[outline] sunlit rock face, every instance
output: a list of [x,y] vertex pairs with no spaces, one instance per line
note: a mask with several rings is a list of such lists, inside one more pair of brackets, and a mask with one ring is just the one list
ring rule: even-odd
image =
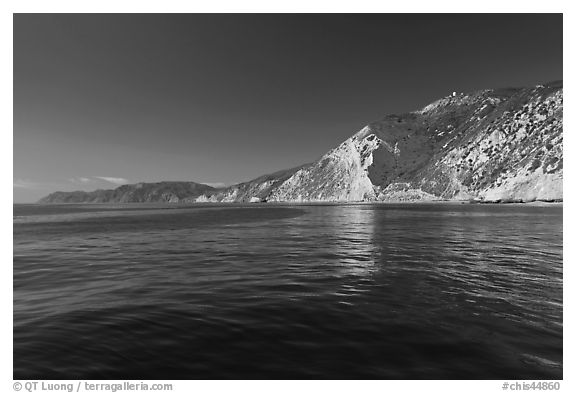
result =
[[211,195],[208,201],[217,202],[265,202],[269,200],[271,193],[295,173],[301,169],[309,166],[307,165],[280,171],[259,177],[253,180],[231,186],[215,193]]
[[310,166],[299,170],[271,193],[269,200],[274,201],[345,201],[374,199],[374,187],[368,176],[368,169],[373,163],[372,152],[383,146],[384,142],[373,134],[366,135],[370,129],[364,129],[325,155],[321,159]]
[[563,154],[563,96],[561,82],[531,89],[486,91],[478,97],[478,103],[470,106],[475,110],[459,128],[456,135],[444,142],[441,148],[445,150],[434,156],[426,167],[416,175],[415,181],[423,190],[447,199],[465,199],[472,198],[488,201],[509,201],[562,200]]
[[525,89],[485,90],[470,94],[457,93],[441,99],[418,111],[400,115],[391,115],[368,125],[310,166],[296,172],[270,193],[269,199],[275,201],[376,201],[459,200],[508,201],[562,200],[563,145],[563,94],[561,81],[543,86]]

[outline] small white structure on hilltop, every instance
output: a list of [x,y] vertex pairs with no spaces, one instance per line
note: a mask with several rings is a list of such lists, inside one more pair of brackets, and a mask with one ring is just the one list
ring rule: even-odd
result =
[[453,92],[452,93],[452,97],[456,97],[457,93],[455,91]]

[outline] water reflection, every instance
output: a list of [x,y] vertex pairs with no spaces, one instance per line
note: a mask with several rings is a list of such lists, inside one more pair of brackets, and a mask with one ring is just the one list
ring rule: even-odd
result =
[[332,208],[321,215],[324,235],[328,240],[327,248],[335,255],[331,260],[335,274],[343,277],[347,276],[368,277],[378,269],[375,261],[379,259],[379,255],[375,254],[377,249],[373,240],[374,234],[375,217],[374,210],[366,209],[361,206],[352,205],[336,209]]
[[14,376],[20,378],[82,377],[103,378],[348,378],[411,379],[416,378],[561,379],[562,373],[562,209],[539,209],[498,206],[386,205],[285,206],[201,209],[197,211],[125,213],[121,211],[59,221],[58,216],[31,224],[14,224]]

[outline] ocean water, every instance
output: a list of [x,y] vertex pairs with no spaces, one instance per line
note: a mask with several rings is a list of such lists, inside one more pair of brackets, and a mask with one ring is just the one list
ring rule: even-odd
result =
[[53,206],[13,205],[14,379],[508,379],[561,379],[563,375],[562,285],[562,206],[429,204],[417,205],[357,205],[272,205],[124,206],[82,205]]

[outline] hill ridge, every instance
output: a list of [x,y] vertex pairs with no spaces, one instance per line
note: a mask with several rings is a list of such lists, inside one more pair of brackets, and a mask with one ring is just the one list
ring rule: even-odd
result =
[[[105,190],[97,196],[92,193],[54,193],[42,199],[40,203],[58,203],[62,201],[87,202],[99,201],[108,202],[258,202],[265,201],[308,202],[331,201],[336,202],[383,201],[471,200],[488,202],[511,201],[561,201],[563,176],[563,81],[555,81],[546,84],[525,88],[486,89],[468,93],[455,93],[439,99],[418,110],[401,114],[391,114],[367,125],[312,163],[262,176],[250,181],[219,189],[191,182],[177,182],[162,186],[162,182],[146,187],[146,196],[127,187],[125,191]],[[186,186],[178,183],[197,185]]]

